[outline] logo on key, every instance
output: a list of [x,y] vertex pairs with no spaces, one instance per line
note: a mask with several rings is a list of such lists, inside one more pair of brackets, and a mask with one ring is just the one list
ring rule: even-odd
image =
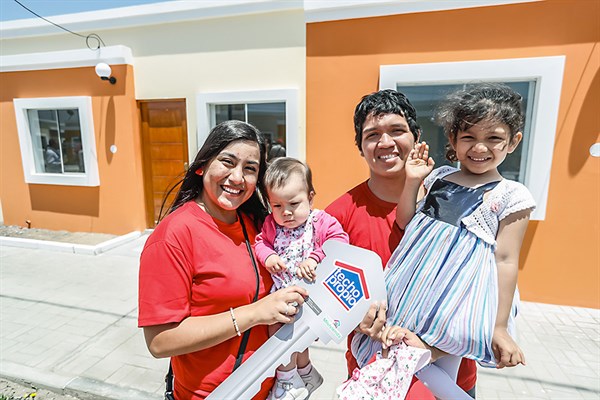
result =
[[370,299],[364,274],[362,270],[337,260],[333,263],[337,268],[323,281],[323,285],[327,288],[342,305],[348,312],[357,302],[363,298]]

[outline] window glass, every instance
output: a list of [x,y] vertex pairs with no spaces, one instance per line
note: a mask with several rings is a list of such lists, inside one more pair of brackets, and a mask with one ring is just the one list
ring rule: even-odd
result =
[[[445,147],[448,142],[441,127],[435,123],[435,111],[447,94],[464,87],[462,83],[457,84],[419,85],[403,86],[397,84],[397,90],[405,94],[417,111],[418,122],[422,129],[421,139],[427,142],[430,147],[430,153],[436,162],[436,166],[447,165],[458,166],[458,163],[450,163],[445,156]],[[523,96],[523,104],[526,118],[522,142],[513,153],[508,155],[504,162],[499,166],[498,170],[505,178],[518,181],[523,183],[525,180],[527,160],[531,123],[530,122],[532,111],[532,99],[535,87],[535,81],[522,81],[518,82],[502,82]]]
[[215,125],[228,120],[237,120],[246,122],[245,104],[231,104],[229,105],[225,104],[220,105],[214,105],[215,115]]
[[39,173],[84,173],[85,171],[82,147],[80,118],[78,109],[47,110],[28,109],[27,114],[32,142],[35,171]]
[[29,184],[42,184],[76,186],[99,186],[100,183],[92,113],[92,102],[90,96],[71,96],[65,97],[31,98],[17,98],[13,99],[25,182]]
[[248,104],[248,122],[257,127],[266,137],[269,148],[269,160],[279,156],[285,156],[286,138],[286,128],[285,103],[279,102],[277,103],[258,103]]
[[259,129],[267,139],[269,160],[277,157],[286,155],[286,114],[285,110],[286,106],[285,102],[266,102],[262,103],[234,104],[217,104],[213,105],[215,125],[224,121],[231,120],[238,120],[250,123]]

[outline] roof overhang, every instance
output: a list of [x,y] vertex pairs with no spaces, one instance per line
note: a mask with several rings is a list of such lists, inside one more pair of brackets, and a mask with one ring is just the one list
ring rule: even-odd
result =
[[133,56],[130,48],[122,45],[103,47],[96,50],[84,49],[57,51],[0,56],[0,72],[24,71],[54,69],[83,67],[94,66],[100,62],[107,63],[111,65],[128,64],[133,65]]
[[[125,7],[109,9],[53,16],[48,18],[53,22],[78,33],[140,26],[238,16],[282,11],[303,10],[303,0],[215,0],[187,1],[172,1]],[[35,18],[21,20],[5,21],[0,24],[0,37],[6,39],[58,34],[63,34],[63,31],[43,20]]]

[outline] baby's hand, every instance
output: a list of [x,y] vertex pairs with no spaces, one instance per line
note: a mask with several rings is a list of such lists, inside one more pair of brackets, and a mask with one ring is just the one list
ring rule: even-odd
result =
[[414,147],[411,151],[405,164],[406,175],[407,179],[416,179],[421,181],[432,171],[435,164],[434,160],[429,155],[429,147],[425,142],[415,143]]
[[287,267],[283,261],[278,255],[275,254],[271,254],[265,261],[265,268],[272,274],[277,273],[283,271],[287,269]]
[[315,281],[316,277],[316,271],[317,261],[311,258],[307,258],[300,263],[298,267],[297,272],[298,277],[306,279],[311,281]]
[[501,369],[505,367],[513,367],[519,364],[525,365],[525,358],[521,349],[508,333],[506,329],[501,327],[495,327],[492,339],[492,349],[497,362],[496,368]]

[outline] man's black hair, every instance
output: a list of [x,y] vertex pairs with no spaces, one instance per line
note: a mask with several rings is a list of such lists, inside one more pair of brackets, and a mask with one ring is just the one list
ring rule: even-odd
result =
[[404,94],[392,89],[385,89],[365,96],[361,99],[360,103],[356,106],[354,116],[355,138],[355,142],[361,153],[362,134],[363,126],[365,121],[369,115],[379,116],[385,114],[396,114],[405,118],[414,137],[415,141],[418,139],[421,129],[417,121],[416,111],[408,99]]

